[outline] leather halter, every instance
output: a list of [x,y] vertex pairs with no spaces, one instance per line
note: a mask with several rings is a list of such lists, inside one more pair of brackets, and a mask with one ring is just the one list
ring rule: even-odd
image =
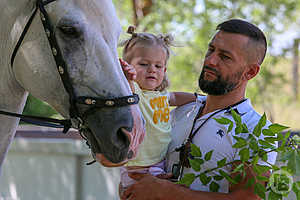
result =
[[[57,68],[65,89],[68,92],[69,96],[70,109],[69,110],[71,119],[62,120],[44,117],[40,117],[27,115],[23,115],[15,113],[0,110],[0,114],[5,115],[21,118],[24,121],[37,125],[53,127],[59,128],[62,127],[64,128],[63,133],[66,133],[72,125],[76,124],[78,129],[82,129],[84,124],[84,120],[88,114],[97,109],[105,107],[116,107],[127,106],[139,103],[139,98],[137,94],[115,98],[106,99],[94,97],[88,97],[84,96],[76,97],[73,87],[71,83],[67,68],[67,65],[64,60],[56,38],[53,26],[47,13],[44,6],[57,0],[37,0],[35,9],[32,14],[27,23],[18,41],[12,54],[11,61],[11,66],[13,69],[13,64],[17,53],[28,30],[38,10],[40,11],[42,23],[50,45],[51,47],[52,53],[56,63]],[[79,114],[77,104],[82,104],[90,106],[90,108],[82,114]]]

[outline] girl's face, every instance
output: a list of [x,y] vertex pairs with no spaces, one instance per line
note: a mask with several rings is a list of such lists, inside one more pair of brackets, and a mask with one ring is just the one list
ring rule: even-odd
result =
[[153,91],[154,90],[159,86],[160,86],[162,82],[165,75],[166,69],[166,53],[164,49],[160,46],[158,45],[155,45],[146,47],[142,46],[137,46],[133,47],[132,52],[133,50],[133,56],[131,61],[130,64],[133,65],[136,70],[137,74],[136,81],[141,89],[145,90],[149,90]]

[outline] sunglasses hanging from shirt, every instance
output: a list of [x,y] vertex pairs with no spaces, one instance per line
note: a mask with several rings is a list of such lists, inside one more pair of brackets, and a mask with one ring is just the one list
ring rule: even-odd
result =
[[226,107],[213,113],[207,118],[205,120],[194,132],[193,130],[195,126],[196,122],[196,121],[200,116],[205,106],[206,102],[204,102],[203,106],[200,108],[195,118],[194,117],[192,128],[188,137],[186,141],[179,147],[174,150],[179,153],[179,163],[174,164],[172,167],[172,173],[173,175],[172,180],[178,181],[182,178],[184,167],[189,168],[191,167],[189,160],[189,158],[193,158],[191,154],[191,144],[194,137],[208,120],[212,118],[215,115],[225,110],[229,110],[245,101],[247,99],[244,99],[232,105]]

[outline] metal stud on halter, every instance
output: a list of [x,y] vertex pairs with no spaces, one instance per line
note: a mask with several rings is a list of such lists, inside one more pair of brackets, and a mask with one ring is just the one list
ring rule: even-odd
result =
[[136,100],[135,99],[131,97],[130,99],[129,97],[127,101],[128,103],[132,103]]
[[96,104],[96,101],[88,98],[88,99],[85,100],[85,103],[88,105]]
[[54,56],[57,56],[57,50],[54,48],[52,48],[52,52]]
[[58,66],[58,70],[60,74],[64,74],[64,68],[62,66]]
[[105,105],[110,106],[112,106],[116,103],[114,101],[110,100],[109,100],[105,102]]

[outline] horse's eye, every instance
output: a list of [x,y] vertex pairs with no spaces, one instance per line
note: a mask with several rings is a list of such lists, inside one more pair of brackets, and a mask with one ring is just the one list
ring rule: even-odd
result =
[[64,34],[69,37],[73,37],[76,38],[80,36],[80,32],[76,27],[70,26],[61,26],[59,27],[58,27],[60,31]]

